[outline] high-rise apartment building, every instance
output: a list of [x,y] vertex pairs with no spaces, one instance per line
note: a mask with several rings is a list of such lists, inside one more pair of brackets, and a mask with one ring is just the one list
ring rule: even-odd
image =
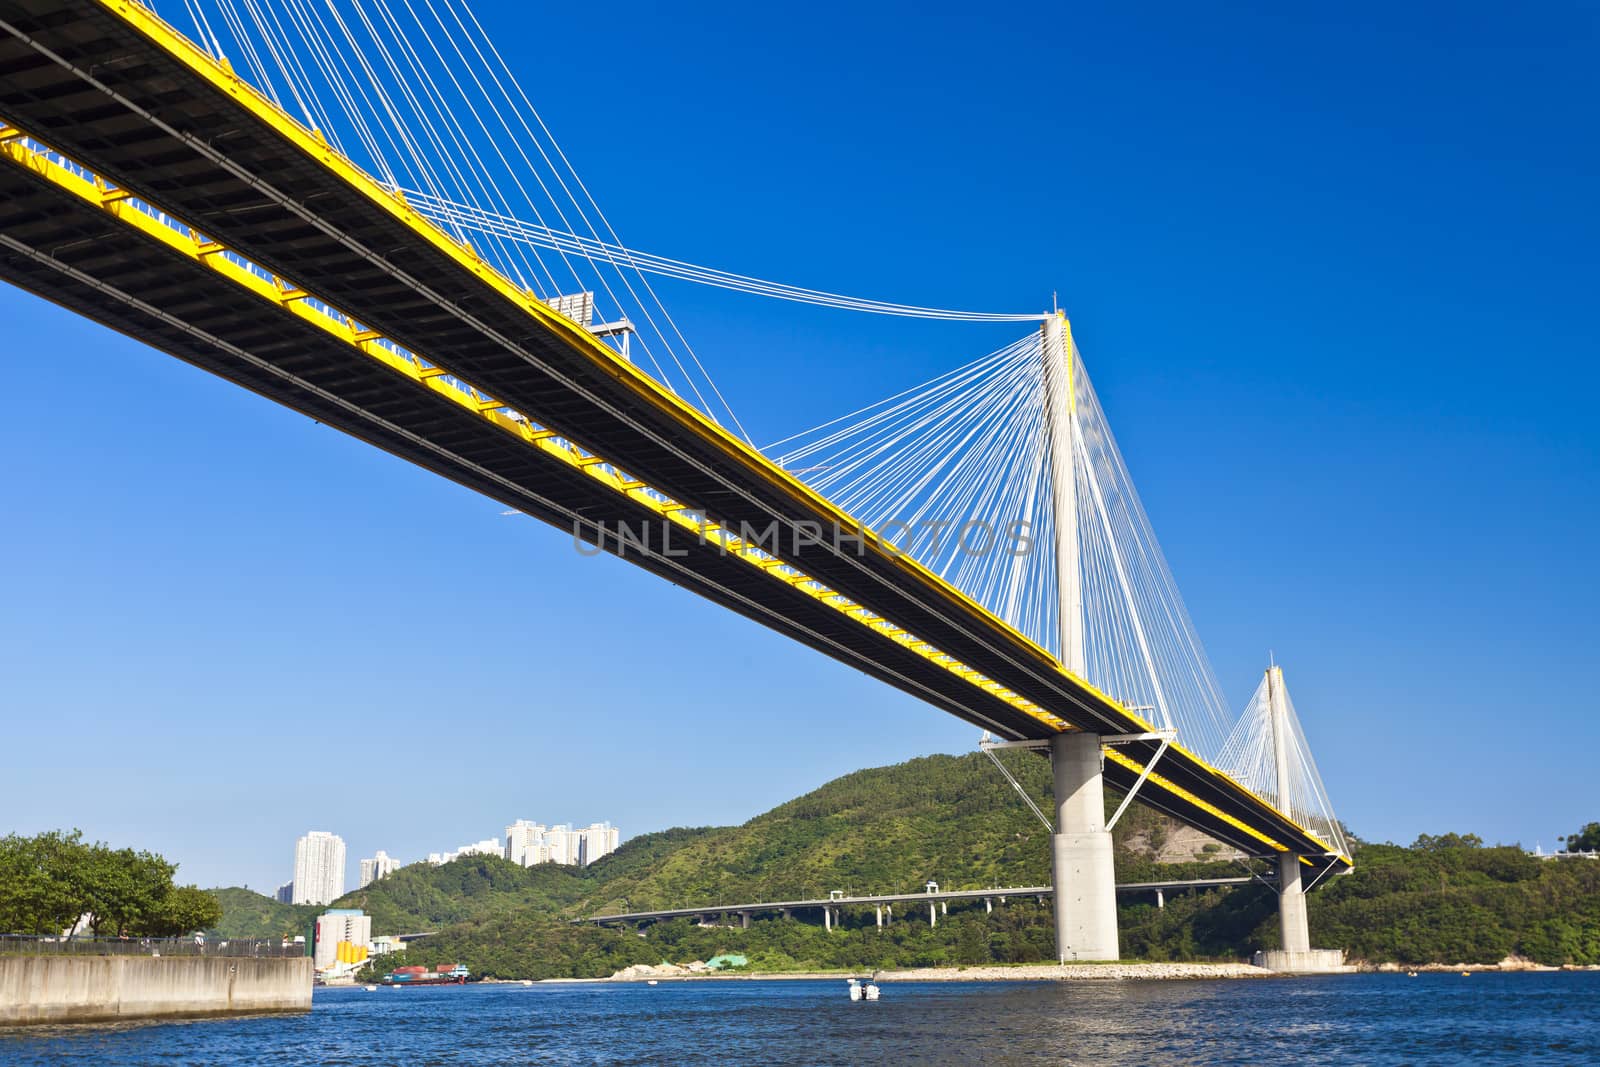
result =
[[[527,820],[519,820],[506,827],[505,858],[522,866],[531,866],[539,862],[548,862],[548,853],[544,839],[548,829],[545,825]],[[537,858],[542,850],[545,859]]]
[[361,860],[359,888],[365,888],[373,882],[386,876],[400,867],[399,862],[388,856],[384,850],[378,850],[373,858]]
[[565,823],[551,827],[546,837],[549,848],[549,862],[566,865],[576,865],[580,862],[581,842],[581,835]]
[[619,844],[620,832],[608,822],[592,824],[580,832],[580,851],[578,862],[584,866],[591,864],[600,858],[616,850]]
[[554,863],[566,865],[587,865],[617,849],[621,833],[608,822],[592,824],[581,830],[574,829],[567,823],[549,827],[529,820],[519,820],[506,827],[506,841],[504,853],[506,858],[523,866],[530,866],[541,863]]
[[346,848],[342,838],[332,833],[321,831],[309,831],[296,845],[292,900],[293,904],[327,904],[343,895],[345,880]]
[[274,899],[280,903],[289,904],[293,902],[293,894],[294,882],[290,880],[277,888],[274,894]]

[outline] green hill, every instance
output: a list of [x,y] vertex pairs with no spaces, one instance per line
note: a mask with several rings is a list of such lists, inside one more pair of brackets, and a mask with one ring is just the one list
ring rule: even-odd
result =
[[222,905],[222,920],[208,933],[222,938],[273,937],[305,933],[313,917],[325,909],[311,905],[289,905],[245,888],[231,887],[208,890]]
[[[826,895],[833,888],[858,893],[918,890],[930,877],[949,889],[1048,882],[1048,844],[1046,832],[984,756],[934,756],[846,775],[736,827],[680,828],[633,837],[614,853],[583,869],[549,864],[525,869],[493,856],[468,856],[438,867],[417,863],[339,899],[334,906],[361,908],[373,916],[374,934],[414,933],[511,914],[566,918],[618,910]],[[1144,877],[1152,866],[1145,846],[1173,832],[1171,821],[1135,806],[1117,829],[1119,872],[1128,879]],[[277,934],[293,915],[260,895],[232,889],[215,891],[225,902],[224,924],[234,936]],[[1034,756],[1010,752],[1006,763],[1043,808],[1049,801],[1049,764]]]
[[[821,897],[836,889],[855,894],[916,891],[930,878],[951,889],[1046,884],[1050,847],[1043,828],[984,756],[933,756],[847,775],[735,827],[678,829],[640,836],[586,869],[547,865],[524,869],[496,857],[469,856],[439,867],[412,865],[336,902],[372,913],[374,934],[439,931],[411,948],[408,962],[465,962],[478,973],[504,977],[601,976],[626,965],[744,953],[756,969],[850,968],[1047,960],[1053,951],[1048,907],[1016,898],[990,916],[980,905],[952,908],[935,929],[916,911],[879,932],[870,911],[845,915],[842,931],[823,932],[818,915],[756,921],[748,931],[675,920],[637,932],[571,926],[572,917],[617,911]],[[1600,861],[1541,862],[1514,848],[1480,848],[1475,838],[1446,835],[1405,847],[1360,845],[1355,873],[1318,888],[1309,899],[1314,940],[1372,961],[1494,962],[1513,952],[1546,962],[1600,963]],[[1245,887],[1169,896],[1164,910],[1147,900],[1123,899],[1120,915],[1124,956],[1154,959],[1238,958],[1277,944],[1276,899],[1268,888]],[[1117,874],[1121,882],[1241,873],[1238,864],[1207,859],[1202,838],[1135,804],[1115,831]],[[272,932],[297,918],[255,894],[226,890],[223,925],[236,933]],[[1049,776],[1045,760],[1010,752],[1006,762],[1043,809],[1048,810]],[[1157,863],[1157,857],[1196,856],[1190,863]]]

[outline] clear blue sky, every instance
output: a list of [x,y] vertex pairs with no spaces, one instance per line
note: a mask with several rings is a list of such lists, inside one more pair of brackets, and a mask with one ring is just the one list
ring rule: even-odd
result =
[[[611,5],[580,35],[565,16],[509,4],[479,8],[624,239],[652,251],[821,288],[936,305],[1033,311],[1059,290],[1153,521],[1232,703],[1240,708],[1275,649],[1340,814],[1362,837],[1399,840],[1452,828],[1532,846],[1600,817],[1591,763],[1600,743],[1595,711],[1597,456],[1597,15],[1590,5],[1348,7],[965,5],[949,14],[928,8]],[[574,557],[569,537],[9,288],[0,351],[13,399],[0,423],[0,703],[6,760],[0,830],[79,826],[92,836],[164,851],[189,879],[267,889],[288,877],[295,836],[313,827],[342,833],[355,859],[381,847],[405,860],[497,833],[510,819],[612,820],[627,832],[742,820],[845,771],[931,752],[971,750],[975,730],[621,563]],[[662,292],[758,441],[821,422],[1012,340],[1019,327],[916,324],[804,309],[669,284]]]

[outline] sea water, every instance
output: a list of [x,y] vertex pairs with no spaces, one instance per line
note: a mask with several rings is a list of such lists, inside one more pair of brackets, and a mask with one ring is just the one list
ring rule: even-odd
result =
[[0,1065],[103,1063],[124,1065],[315,1064],[465,1067],[534,1064],[1219,1064],[1345,1063],[1362,1064],[1600,1064],[1600,972],[1575,973],[1368,975],[1232,980],[1028,982],[886,982],[880,1002],[850,1002],[844,979],[791,981],[734,980],[645,984],[485,984],[408,989],[318,988],[310,1014],[0,1031]]

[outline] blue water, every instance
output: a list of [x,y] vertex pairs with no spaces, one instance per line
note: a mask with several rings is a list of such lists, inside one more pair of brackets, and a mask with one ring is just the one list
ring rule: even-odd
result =
[[466,1067],[531,1064],[1174,1064],[1348,1063],[1367,1064],[1600,1064],[1600,972],[1554,974],[1374,975],[1228,981],[1029,983],[888,983],[878,1003],[850,1003],[843,981],[750,981],[609,985],[488,985],[408,989],[318,988],[310,1014],[155,1024],[0,1031],[0,1065],[111,1063],[122,1065],[314,1064]]

